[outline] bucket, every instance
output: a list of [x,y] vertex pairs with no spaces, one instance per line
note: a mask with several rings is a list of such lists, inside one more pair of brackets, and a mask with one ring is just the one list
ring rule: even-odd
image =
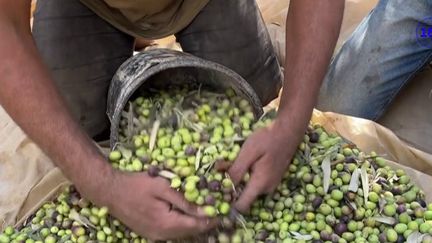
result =
[[209,61],[202,59],[186,53],[167,49],[154,49],[147,51],[138,53],[130,58],[121,65],[114,76],[110,86],[108,96],[107,113],[111,123],[110,134],[110,145],[113,149],[119,139],[119,126],[122,112],[127,103],[139,89],[143,89],[150,88],[162,90],[169,84],[182,84],[189,83],[201,85],[202,89],[208,90],[214,92],[224,92],[227,88],[232,88],[236,94],[241,96],[250,102],[256,118],[260,117],[263,113],[262,105],[257,95],[251,86],[239,75],[225,66]]

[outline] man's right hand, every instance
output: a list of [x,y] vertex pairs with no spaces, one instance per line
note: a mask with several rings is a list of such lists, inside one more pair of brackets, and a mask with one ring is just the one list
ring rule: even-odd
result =
[[205,232],[217,225],[216,220],[205,217],[201,209],[185,200],[183,195],[171,188],[167,180],[159,177],[154,178],[150,177],[145,173],[130,173],[114,172],[113,177],[111,181],[112,185],[107,185],[102,191],[107,191],[110,197],[105,199],[111,213],[134,231],[134,232],[153,240],[163,240],[183,238]]

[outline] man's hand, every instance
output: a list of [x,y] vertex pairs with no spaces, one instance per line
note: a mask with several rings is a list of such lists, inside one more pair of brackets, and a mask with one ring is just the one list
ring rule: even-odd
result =
[[296,141],[293,142],[290,138],[286,136],[289,133],[280,132],[284,130],[276,120],[271,126],[261,129],[256,132],[249,137],[244,144],[237,159],[232,167],[230,168],[229,173],[235,183],[239,183],[246,172],[251,172],[251,177],[235,206],[240,211],[246,213],[249,209],[250,205],[254,202],[256,198],[262,194],[270,193],[274,191],[280,182],[291,160],[294,150],[297,146]]
[[105,188],[112,191],[107,203],[111,214],[112,214],[128,226],[135,232],[147,238],[154,240],[162,240],[177,239],[199,234],[204,232],[216,226],[216,221],[205,217],[204,213],[197,207],[186,201],[181,193],[176,191],[171,188],[167,180],[159,177],[153,178],[144,173],[130,173],[114,172],[111,188]]
[[239,181],[242,175],[251,169],[251,178],[237,203],[238,210],[246,211],[259,194],[271,192],[279,183],[297,146],[302,139],[316,102],[321,83],[326,73],[339,33],[343,15],[344,0],[291,0],[287,18],[285,79],[277,118],[272,126],[257,132],[250,137],[244,145],[237,160],[232,167],[230,172],[235,181]]

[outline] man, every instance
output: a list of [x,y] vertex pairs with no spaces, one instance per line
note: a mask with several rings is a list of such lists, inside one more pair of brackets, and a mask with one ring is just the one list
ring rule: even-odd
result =
[[[250,83],[264,105],[276,97],[281,85],[281,73],[267,33],[255,2],[250,0],[182,0],[137,0],[133,1],[115,0],[50,0],[39,0],[34,19],[33,33],[31,33],[28,18],[30,1],[0,0],[0,103],[21,128],[48,154],[62,171],[76,186],[82,195],[97,204],[108,206],[111,213],[138,233],[152,239],[166,239],[179,238],[206,231],[216,224],[202,216],[201,210],[186,202],[180,194],[172,190],[164,179],[151,178],[144,174],[123,173],[112,169],[90,139],[104,133],[109,124],[105,114],[107,88],[116,68],[132,54],[134,37],[157,38],[175,33],[184,51],[222,64],[236,71]],[[293,0],[288,16],[287,33],[288,37],[284,86],[279,115],[272,126],[254,134],[248,139],[230,172],[234,180],[238,181],[247,170],[252,172],[251,180],[236,205],[240,211],[246,211],[255,198],[261,194],[270,192],[279,182],[299,142],[302,138],[316,100],[321,81],[324,76],[338,36],[343,12],[344,0]],[[172,204],[182,211],[170,210]]]

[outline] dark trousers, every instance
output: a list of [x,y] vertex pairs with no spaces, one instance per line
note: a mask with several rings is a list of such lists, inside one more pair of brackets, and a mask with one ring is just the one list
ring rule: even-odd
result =
[[[67,102],[73,114],[90,136],[95,137],[109,128],[109,121],[106,114],[107,94],[111,79],[119,66],[133,54],[134,38],[121,32],[99,17],[77,0],[38,0],[33,23],[33,35],[43,60],[50,70],[59,90]],[[282,76],[279,64],[269,36],[255,1],[249,0],[211,0],[191,24],[176,35],[177,40],[184,51],[199,57],[219,63],[235,71],[248,81],[257,93],[263,104],[266,104],[277,96],[282,84]]]

